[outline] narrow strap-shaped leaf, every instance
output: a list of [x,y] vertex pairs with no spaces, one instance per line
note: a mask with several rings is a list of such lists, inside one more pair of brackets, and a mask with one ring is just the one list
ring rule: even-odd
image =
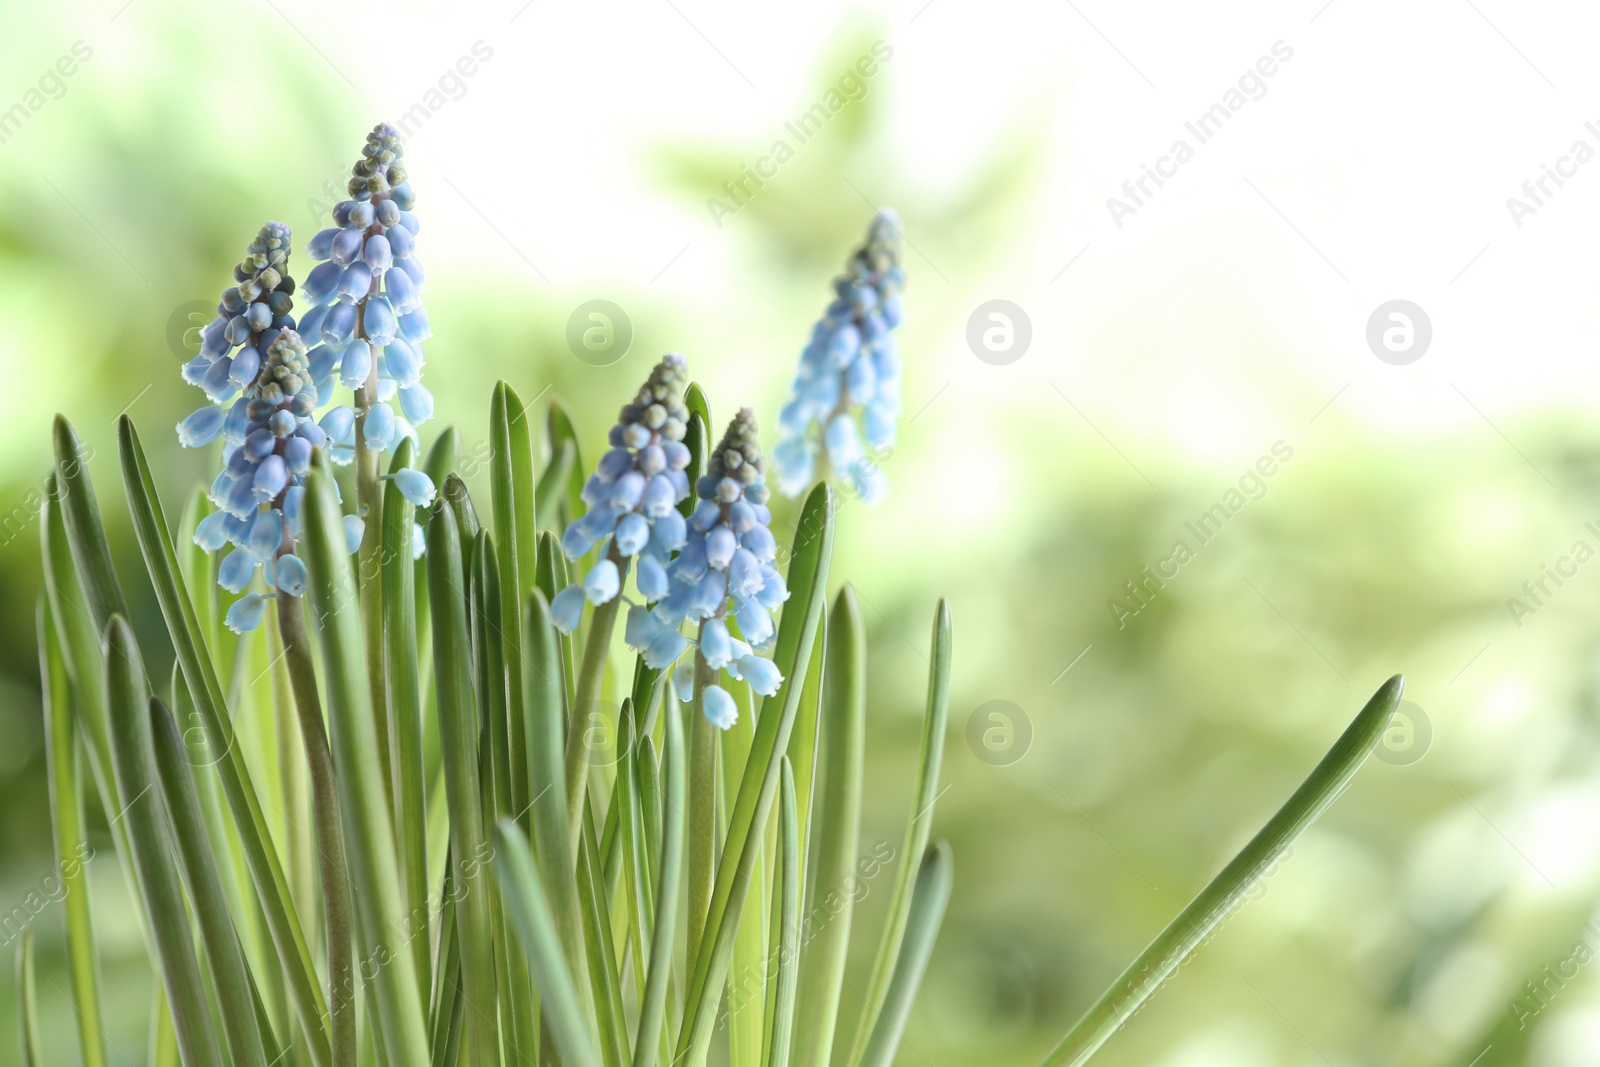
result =
[[[698,382],[690,382],[685,391],[684,402],[692,420],[696,415],[707,428],[713,425],[707,399],[703,389]],[[692,479],[690,485],[695,484]]]
[[515,603],[532,583],[536,565],[537,531],[537,499],[536,495],[537,457],[528,406],[509,385],[506,394],[508,410],[514,409],[509,422],[509,439],[513,493],[512,500],[516,522],[516,546],[518,586],[509,587],[508,599]]
[[709,933],[714,936],[715,928],[708,925],[715,893],[720,823],[719,793],[721,784],[719,731],[705,717],[700,696],[716,680],[716,673],[707,665],[697,649],[694,658],[694,699],[690,706],[688,797],[687,817],[688,829],[687,960],[690,980]]
[[57,868],[62,886],[70,980],[72,984],[81,1059],[85,1067],[106,1067],[97,959],[89,904],[86,864],[93,854],[85,831],[75,729],[66,667],[48,600],[41,598],[37,626],[40,657],[48,777]]
[[[319,454],[308,477],[304,511],[304,544],[310,576],[309,593],[322,656],[328,719],[335,762],[358,932],[357,944],[370,956],[385,948],[392,955],[392,938],[405,929],[399,900],[393,889],[398,871],[389,801],[372,757],[378,750],[357,605],[357,593],[330,469]],[[393,1067],[424,1067],[428,1054],[421,993],[412,967],[389,965],[378,967],[367,988],[376,1023]]]
[[566,492],[575,460],[575,447],[571,441],[563,441],[554,451],[539,477],[535,491],[535,522],[540,529],[551,529],[560,521],[560,510],[566,499]]
[[45,1067],[39,1032],[34,955],[34,936],[31,923],[23,929],[21,942],[18,947],[16,971],[17,979],[20,1035],[22,1058],[22,1067]]
[[[467,556],[469,627],[474,658],[474,677],[479,726],[479,753],[486,824],[490,826],[499,818],[522,810],[514,804],[511,791],[510,738],[507,685],[508,681],[501,630],[503,617],[501,576],[494,538],[487,529],[480,531],[473,545],[462,547]],[[525,780],[526,762],[524,757],[517,778]],[[525,729],[525,723],[517,732],[520,737]],[[520,694],[520,662],[518,676]]]
[[1401,697],[1405,680],[1396,674],[1382,685],[1301,785],[1265,826],[1121,975],[1044,1060],[1045,1067],[1065,1067],[1083,1064],[1121,1027],[1236,906],[1291,845],[1343,791],[1382,736]]
[[152,985],[148,1048],[148,1067],[180,1067],[180,1060],[170,1012],[168,1008],[164,988],[158,981]]
[[[388,683],[390,746],[396,843],[400,866],[400,895],[409,930],[420,929],[422,935],[412,934],[409,949],[419,984],[426,984],[430,971],[430,948],[427,935],[428,896],[421,695],[416,608],[415,571],[412,553],[415,519],[414,508],[392,479],[386,484],[383,510],[382,569],[385,657]],[[412,465],[412,443],[404,437],[396,447],[390,470],[392,474]]]
[[461,460],[460,436],[453,424],[444,427],[437,435],[424,461],[423,469],[435,486],[442,486],[447,476],[459,467]]
[[627,947],[634,959],[635,995],[642,996],[648,959],[646,948],[650,935],[652,913],[649,906],[651,895],[643,849],[643,821],[636,766],[639,749],[634,737],[639,727],[636,708],[630,698],[625,698],[618,717],[618,740],[622,755],[617,768],[614,796],[608,816],[617,811],[619,844],[616,850],[622,860],[622,920],[627,939]]
[[223,623],[219,602],[220,588],[214,583],[214,557],[193,539],[200,522],[213,511],[203,486],[196,486],[187,499],[179,521],[175,544],[185,585],[196,593],[193,599],[200,631],[208,648],[215,652],[219,647],[219,638]]
[[268,845],[269,834],[242,750],[237,746],[211,657],[205,651],[194,609],[179,575],[173,544],[132,419],[124,415],[119,421],[119,447],[125,491],[135,532],[177,657],[213,753],[220,753],[216,766],[269,930],[289,982],[289,992],[315,1067],[330,1067],[331,1055],[325,1026],[326,1006],[318,989],[303,930],[290,902],[287,883],[275,850]]
[[[328,988],[330,1049],[335,1067],[353,1064],[357,1051],[356,984],[353,911],[340,794],[324,718],[302,599],[278,592],[275,612],[283,659],[282,668],[287,678],[295,711],[294,732],[299,738],[311,794],[311,819],[322,901]],[[301,837],[303,830],[297,826],[294,834]]]
[[[748,895],[737,925],[730,965],[726,1011],[730,1067],[760,1067],[766,1048],[767,939],[770,923],[766,883],[769,848],[765,841],[768,836],[765,823],[757,827],[756,837],[761,850],[750,870]],[[754,732],[753,700],[748,687],[742,680],[725,679],[721,684],[739,707],[739,717],[730,729],[720,731],[721,761],[725,777],[734,777],[747,765]],[[723,782],[723,801],[735,794],[737,782]]]
[[527,755],[539,868],[551,903],[553,918],[574,979],[580,983],[580,1003],[587,1009],[584,991],[588,982],[583,953],[581,923],[567,805],[563,754],[566,708],[557,637],[543,591],[536,589],[528,596],[525,621],[524,672]]
[[[587,785],[592,758],[587,741],[593,720],[602,713],[599,700],[616,624],[623,598],[619,595],[593,609],[578,671],[574,701],[570,710],[571,721],[566,740],[565,765],[569,822],[575,840],[580,832],[584,812],[588,807]],[[613,545],[610,554],[624,580],[627,574],[627,561],[620,556]]]
[[438,947],[435,955],[429,1014],[430,1043],[432,1051],[431,1060],[433,1067],[447,1067],[453,1029],[457,1043],[462,1022],[462,1006],[459,947],[456,929],[454,894],[447,876],[441,899]]
[[258,1026],[253,986],[215,864],[180,729],[167,707],[154,697],[148,706],[156,769],[184,881],[203,941],[212,986],[220,1009],[219,1020],[232,1063],[241,1067],[267,1067],[267,1041]]
[[465,483],[458,475],[452,474],[446,478],[440,495],[454,512],[459,536],[463,544],[470,544],[477,536],[482,527],[469,491]]
[[[567,561],[559,546],[557,538],[547,530],[540,535],[538,546],[536,584],[548,603],[569,583],[569,572]],[[571,704],[575,696],[576,662],[572,635],[558,634],[559,661],[562,666],[567,704]],[[530,791],[537,792],[536,788],[530,782]]]
[[532,443],[528,419],[521,400],[507,382],[496,384],[491,403],[491,483],[495,542],[501,590],[506,594],[495,599],[500,613],[497,626],[505,677],[502,689],[509,704],[506,770],[510,812],[522,812],[529,800],[526,773],[524,717],[522,713],[521,598],[534,581],[536,569],[537,535],[534,526]]
[[57,493],[71,550],[95,631],[102,633],[112,613],[127,614],[124,598],[112,563],[110,551],[88,466],[94,453],[85,449],[75,430],[64,416],[57,415],[53,424],[53,437]]
[[[660,823],[661,845],[656,877],[651,950],[634,1051],[634,1067],[653,1067],[665,1033],[667,997],[672,974],[672,964],[683,870],[687,770],[681,713],[675,700],[665,711],[662,790],[657,807]],[[640,783],[647,810],[653,789],[647,781]]]
[[584,942],[589,968],[603,1063],[610,1067],[629,1067],[630,1061],[618,963],[612,939],[612,924],[598,869],[598,843],[593,824],[593,814],[586,808],[577,864],[578,886],[584,929]]
[[[71,690],[76,718],[84,740],[90,768],[107,822],[111,828],[118,861],[133,901],[142,909],[142,893],[133,867],[124,824],[112,821],[123,808],[112,765],[102,683],[103,665],[100,635],[85,604],[58,494],[56,474],[49,475],[41,518],[41,534],[46,594]],[[148,939],[148,932],[140,925],[140,935]]]
[[802,896],[806,893],[809,882],[809,868],[816,801],[816,782],[822,723],[821,708],[825,671],[825,653],[828,629],[828,616],[824,610],[806,670],[796,724],[790,743],[788,755],[794,766],[796,785],[800,840],[799,870]]
[[[582,492],[585,476],[581,450],[573,423],[564,406],[558,399],[552,396],[548,403],[547,426],[551,455],[559,454],[565,446],[570,446],[572,456],[565,487],[564,498],[561,503],[561,522],[566,523],[577,519],[583,512]],[[540,523],[546,529],[555,527],[557,523]]]
[[831,490],[824,484],[813,488],[804,505],[787,576],[791,596],[780,621],[773,659],[785,676],[776,693],[764,700],[750,757],[731,816],[706,926],[707,931],[693,964],[685,1005],[687,1019],[674,1056],[696,1049],[698,1061],[708,1046],[738,918],[778,784],[781,760],[787,748],[802,690],[794,675],[809,658],[821,614],[833,538],[833,506]]
[[865,687],[865,632],[855,596],[848,585],[841,590],[830,613],[822,708],[823,778],[815,873],[806,911],[825,903],[830,917],[803,951],[796,1013],[807,1023],[797,1035],[794,1062],[801,1067],[824,1067],[831,1058],[852,923],[864,763]]
[[874,1022],[862,1059],[863,1067],[891,1067],[943,919],[952,889],[953,865],[949,844],[941,840],[928,849],[918,868],[908,916],[891,979],[881,1006],[871,1012]]
[[[527,761],[521,739],[526,727],[521,714],[520,661],[515,719],[509,706],[509,679],[501,630],[505,617],[502,586],[493,537],[484,529],[473,546],[469,598],[477,663],[477,696],[480,726],[480,783],[486,828],[503,816],[518,817],[528,806],[525,798],[519,804],[511,792],[516,787],[526,792]],[[529,1063],[537,1053],[536,997],[508,917],[504,913],[493,879],[482,880],[490,899],[491,922],[496,943],[495,962],[504,1053],[513,1064]],[[520,615],[516,623],[520,633]]]
[[770,997],[772,1006],[768,1021],[765,1067],[788,1067],[791,1051],[794,1014],[799,970],[801,881],[799,815],[795,777],[792,764],[786,756],[783,762],[779,810],[778,845],[779,890],[774,901],[774,912],[777,918],[777,932],[772,950],[775,955]]
[[503,896],[527,955],[530,967],[541,994],[544,1017],[558,1047],[564,1067],[602,1067],[590,1024],[577,993],[577,980],[569,968],[548,897],[534,863],[528,843],[515,823],[508,819],[497,824],[494,837],[496,853],[495,871]]
[[188,920],[187,906],[176,868],[167,850],[160,793],[154,781],[150,718],[146,707],[148,684],[132,630],[120,615],[113,614],[107,624],[105,643],[105,701],[110,719],[113,762],[121,793],[130,799],[119,818],[127,822],[129,842],[144,896],[146,917],[157,952],[157,960],[185,1067],[223,1064],[211,1025],[206,996]]
[[455,864],[450,874],[463,885],[457,901],[457,932],[460,944],[464,995],[469,1008],[466,1021],[470,1063],[494,1065],[499,1062],[499,1038],[493,1006],[498,999],[491,913],[486,891],[488,848],[485,833],[478,746],[479,718],[473,686],[465,590],[458,583],[463,572],[461,546],[455,515],[450,506],[435,507],[428,526],[428,580],[433,623],[433,644],[446,792],[450,815],[450,845]]
[[915,879],[921,876],[912,870],[909,858],[923,855],[930,837],[948,719],[950,669],[952,652],[950,613],[947,602],[941,598],[936,607],[930,654],[930,667],[918,773],[901,856],[905,858],[897,870],[877,954],[866,989],[855,1041],[847,1064],[861,1064],[868,1040],[875,1027],[901,952],[900,944],[910,912]]

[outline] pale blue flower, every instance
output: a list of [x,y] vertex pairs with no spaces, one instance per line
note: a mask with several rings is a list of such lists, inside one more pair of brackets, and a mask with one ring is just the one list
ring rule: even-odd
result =
[[557,629],[564,633],[569,633],[576,629],[580,621],[584,603],[586,598],[583,587],[579,585],[571,585],[558,593],[551,602],[550,607],[553,622]]
[[233,633],[240,634],[256,629],[261,621],[267,604],[273,598],[268,594],[258,593],[245,596],[233,603],[225,615],[225,624]]
[[[418,221],[411,211],[415,198],[408,181],[399,134],[391,125],[380,124],[370,133],[347,189],[351,198],[334,205],[331,227],[316,234],[307,245],[307,254],[320,262],[307,277],[303,291],[317,307],[305,317],[305,331],[317,342],[315,382],[330,385],[336,371],[341,385],[355,392],[354,408],[367,406],[361,430],[364,444],[377,453],[389,450],[405,437],[419,443],[415,428],[434,416],[433,396],[419,384],[424,358],[420,341],[431,335],[418,301],[424,274],[414,255]],[[339,464],[352,462],[355,452],[355,409],[343,406],[323,418],[332,444],[330,457]],[[411,487],[416,487],[419,500],[433,495],[412,478],[401,489],[412,500]]]
[[394,483],[404,498],[415,507],[424,508],[431,504],[435,495],[435,488],[431,479],[423,472],[410,468],[404,468],[394,475]]
[[[280,223],[264,225],[233,272],[235,285],[223,292],[215,318],[201,330],[201,352],[184,370],[184,379],[199,384],[215,403],[191,414],[177,428],[183,446],[198,447],[223,439],[223,468],[213,483],[208,497],[220,510],[202,520],[194,534],[195,543],[210,553],[234,545],[219,566],[218,583],[234,593],[247,589],[260,568],[268,585],[280,580],[284,592],[299,596],[305,589],[304,564],[292,554],[299,531],[299,506],[314,450],[327,442],[328,434],[312,418],[320,402],[307,349],[290,314],[295,284],[287,272],[291,233]],[[240,632],[258,625],[264,611],[264,594],[250,594],[230,607],[227,624]]]
[[605,559],[596,564],[589,572],[584,581],[584,590],[588,600],[597,605],[609,602],[617,596],[620,590],[620,574],[616,563],[609,559]]
[[[751,650],[768,646],[776,635],[771,613],[787,596],[787,590],[775,567],[776,545],[769,528],[771,516],[755,417],[750,408],[740,409],[717,448],[710,453],[707,469],[696,488],[701,501],[687,523],[686,542],[676,559],[666,568],[671,591],[656,603],[652,615],[673,634],[684,621],[700,620],[700,656],[712,670],[727,670],[732,677],[749,676],[754,690],[768,696],[783,679],[777,668]],[[731,614],[737,620],[742,640],[733,638],[725,620]],[[706,701],[706,714],[714,723],[723,724]]]
[[793,497],[805,491],[813,481],[817,455],[823,455],[846,488],[870,503],[886,494],[888,484],[872,454],[892,448],[900,405],[900,362],[894,332],[902,318],[901,292],[905,283],[896,217],[887,209],[875,215],[864,244],[847,262],[845,272],[834,281],[835,298],[813,329],[811,340],[804,349],[789,400],[780,414],[780,439],[772,454],[782,492]]
[[[690,495],[686,470],[691,456],[683,441],[689,415],[681,397],[688,380],[683,356],[669,353],[657,365],[631,402],[623,406],[609,437],[610,449],[600,457],[581,494],[588,511],[566,528],[560,545],[569,559],[577,559],[607,541],[607,557],[583,580],[584,595],[595,604],[607,603],[621,593],[621,578],[630,560],[638,560],[638,591],[649,601],[668,593],[667,565],[685,540],[685,525],[675,506]],[[653,658],[669,653],[672,643],[653,630],[647,637],[629,644],[641,653],[654,646]],[[571,633],[581,618],[570,610],[554,614],[557,628]]]
[[729,729],[737,722],[738,714],[737,706],[732,696],[718,685],[708,685],[701,694],[702,708],[706,718],[712,725],[724,730]]

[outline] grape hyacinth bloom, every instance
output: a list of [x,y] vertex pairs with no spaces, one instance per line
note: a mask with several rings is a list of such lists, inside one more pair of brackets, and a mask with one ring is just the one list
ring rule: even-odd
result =
[[[321,424],[331,441],[330,457],[342,465],[354,460],[358,431],[372,454],[386,451],[404,436],[419,444],[414,428],[434,416],[434,398],[421,383],[424,341],[431,337],[427,315],[419,302],[425,274],[413,248],[420,223],[411,210],[415,199],[402,159],[403,153],[398,132],[388,124],[378,124],[370,134],[348,186],[351,199],[339,202],[332,210],[333,227],[316,233],[306,250],[318,264],[304,279],[301,292],[315,307],[302,318],[300,332],[315,346],[309,354],[313,378],[319,396],[330,397],[335,379],[356,394],[354,407],[338,406],[324,415]],[[434,486],[424,474],[396,481],[409,501],[420,508],[432,501]]]
[[905,284],[897,219],[887,208],[873,218],[864,244],[848,260],[844,273],[834,280],[835,298],[815,327],[800,360],[790,399],[780,413],[780,440],[772,452],[780,487],[787,496],[798,496],[812,483],[818,452],[824,452],[828,466],[864,501],[875,502],[887,493],[887,480],[870,454],[893,446],[900,407],[900,361],[894,331],[903,319],[901,293]]
[[[789,597],[785,582],[774,566],[776,544],[770,529],[769,493],[753,410],[744,407],[731,422],[696,488],[700,502],[689,519],[686,543],[667,571],[670,589],[647,615],[629,611],[629,645],[651,647],[687,620],[700,620],[699,652],[708,667],[744,681],[758,694],[771,696],[784,679],[771,660],[755,653],[770,646],[777,635],[771,614]],[[738,717],[735,702],[722,686],[712,683],[701,692],[702,708],[709,721],[722,730],[731,727]],[[733,636],[725,620],[732,614],[743,640]],[[674,681],[680,696],[684,696],[682,676]]]
[[244,400],[235,400],[231,408],[219,408],[214,405],[227,403],[254,382],[263,362],[266,343],[261,339],[266,332],[295,326],[290,314],[296,285],[287,272],[291,230],[278,221],[265,223],[232,274],[236,284],[223,291],[213,319],[200,330],[200,352],[182,368],[183,380],[202,389],[214,403],[193,413],[179,425],[180,442],[187,447],[200,447],[224,435],[236,442],[242,439]]
[[[241,283],[223,294],[224,324],[208,326],[202,336],[215,364],[230,360],[233,370],[248,369],[248,378],[241,374],[242,395],[225,410],[216,403],[195,412],[177,426],[181,444],[196,448],[225,437],[223,466],[208,495],[219,510],[202,519],[194,534],[195,543],[209,552],[233,545],[219,567],[218,583],[232,593],[242,593],[261,569],[268,586],[298,597],[305,593],[308,571],[294,550],[301,523],[300,510],[314,449],[324,444],[327,436],[311,417],[319,403],[305,346],[289,315],[293,283],[286,273],[290,233],[286,227],[272,222],[263,227],[234,276]],[[271,594],[251,593],[231,604],[225,622],[236,633],[257,628]],[[227,347],[212,341],[220,335]]]
[[[564,554],[575,561],[609,538],[608,552],[581,580],[558,593],[550,605],[556,627],[567,634],[578,626],[585,600],[600,606],[620,596],[625,568],[637,558],[636,584],[642,597],[653,602],[666,594],[669,587],[666,570],[674,553],[686,543],[687,525],[676,504],[690,496],[686,470],[691,456],[683,441],[689,417],[682,396],[688,378],[683,356],[673,353],[661,359],[631,402],[624,406],[609,436],[610,450],[602,456],[581,495],[589,510],[566,528],[561,544]],[[676,631],[663,627],[651,631],[651,641],[638,647],[652,666],[664,666],[676,660],[688,643]],[[629,635],[638,635],[630,613]]]

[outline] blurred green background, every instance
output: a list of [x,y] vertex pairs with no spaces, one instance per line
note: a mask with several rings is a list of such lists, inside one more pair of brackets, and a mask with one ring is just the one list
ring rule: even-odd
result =
[[[0,146],[0,910],[20,905],[51,873],[33,613],[41,582],[36,515],[52,413],[66,411],[96,454],[92,466],[147,651],[169,656],[125,521],[111,423],[125,409],[138,421],[170,511],[213,461],[179,449],[169,428],[202,400],[178,378],[177,336],[192,301],[211,302],[261,220],[278,217],[309,238],[325,181],[339,178],[373,122],[418,101],[477,36],[492,42],[496,58],[418,134],[413,159],[433,329],[427,376],[441,411],[423,441],[453,423],[469,455],[484,436],[489,389],[502,376],[529,397],[548,387],[572,406],[593,450],[620,402],[662,351],[682,350],[718,413],[751,403],[770,425],[828,283],[879,202],[898,207],[907,237],[906,412],[885,505],[845,509],[835,573],[856,585],[872,632],[865,845],[898,840],[916,755],[933,602],[949,596],[957,629],[952,724],[936,832],[954,843],[958,886],[899,1063],[943,1066],[1034,1064],[1103,988],[1277,807],[1385,676],[1404,670],[1414,735],[1396,737],[1254,898],[1099,1056],[1107,1067],[1357,1063],[1572,1067],[1600,1063],[1599,936],[1588,931],[1600,889],[1599,568],[1581,567],[1518,624],[1506,602],[1596,533],[1600,435],[1578,406],[1417,428],[1387,416],[1366,385],[1351,389],[1273,302],[1291,303],[1278,237],[1259,227],[1187,234],[1051,280],[1026,273],[1057,165],[1037,101],[998,125],[982,156],[945,179],[895,140],[895,63],[722,228],[706,221],[710,198],[885,31],[872,16],[846,17],[803,57],[808,76],[755,72],[786,105],[719,123],[716,97],[683,127],[573,143],[541,138],[541,113],[581,110],[604,90],[582,79],[525,98],[514,75],[564,47],[542,9],[497,8],[441,43],[415,27],[413,7],[355,9],[370,43],[318,26],[315,8],[179,7],[141,0],[128,7],[8,10],[0,102],[28,108]],[[117,1062],[142,1063],[150,976],[102,820],[91,875]],[[1121,625],[1110,603],[1157,561],[1279,441],[1291,454],[1225,527]],[[563,339],[572,308],[599,295],[626,308],[636,333],[627,358],[601,369],[576,360]],[[1033,349],[1010,367],[976,361],[963,339],[972,308],[1002,295],[1033,314]],[[72,1063],[59,906],[35,919],[51,1062]],[[563,191],[620,171],[645,203],[566,202]],[[34,111],[25,94],[80,39],[93,55]],[[15,1049],[16,990],[8,967],[0,976],[0,1048]],[[587,260],[559,269],[555,233],[587,232]],[[629,244],[628,218],[646,210],[665,220],[644,251]],[[1159,384],[1193,399],[1184,416],[1152,415]],[[702,48],[669,11],[670,48]],[[882,896],[868,891],[861,928],[875,923]],[[388,73],[358,93],[346,72]],[[738,86],[708,50],[694,58]]]

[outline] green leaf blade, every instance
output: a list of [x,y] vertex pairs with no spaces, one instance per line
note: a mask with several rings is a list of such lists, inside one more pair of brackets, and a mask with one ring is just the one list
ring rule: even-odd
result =
[[1123,1025],[1238,904],[1293,843],[1341,793],[1379,741],[1398,704],[1405,682],[1396,674],[1377,691],[1303,783],[1265,826],[1126,970],[1044,1060],[1044,1067],[1076,1067],[1086,1062]]

